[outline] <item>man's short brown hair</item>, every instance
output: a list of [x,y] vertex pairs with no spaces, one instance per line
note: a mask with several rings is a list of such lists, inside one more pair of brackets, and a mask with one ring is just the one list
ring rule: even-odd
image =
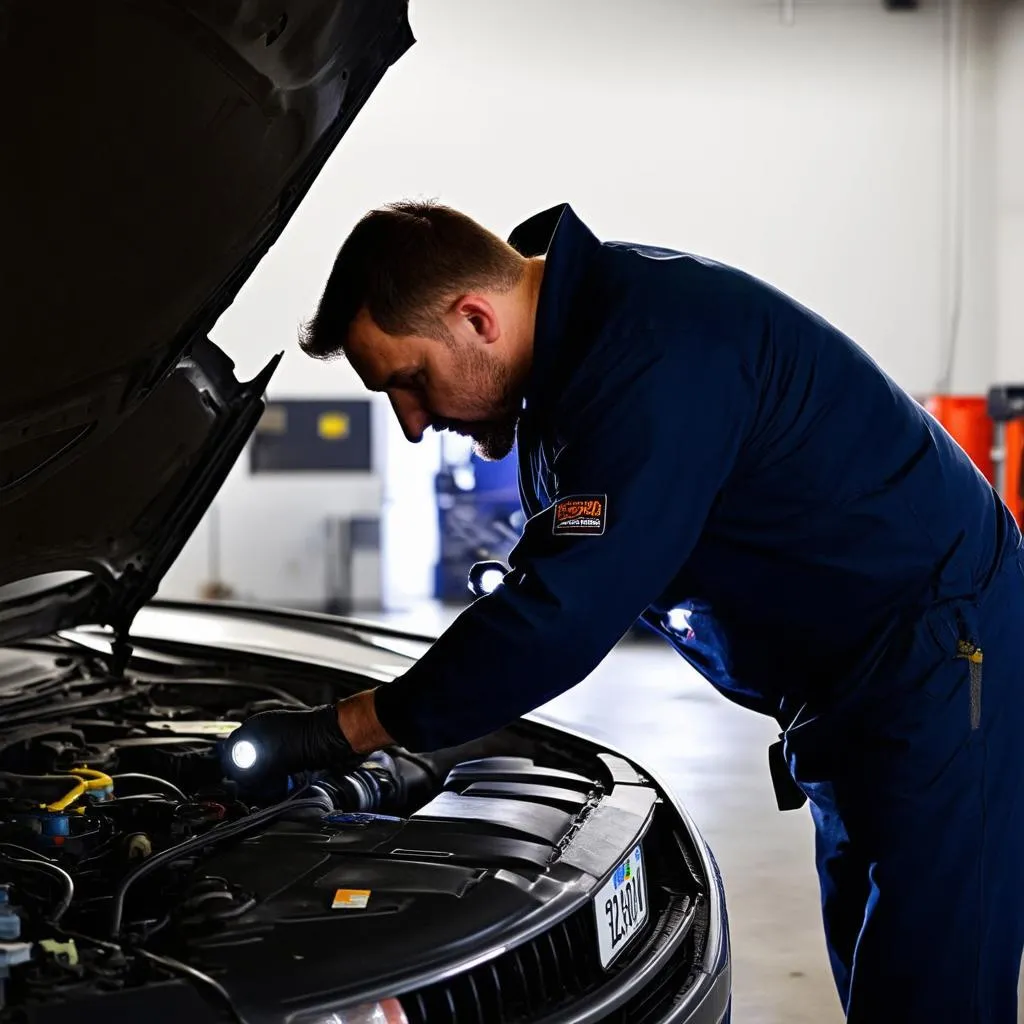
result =
[[392,335],[417,334],[430,337],[448,337],[440,318],[448,302],[462,292],[487,289],[508,291],[522,278],[525,261],[511,246],[466,215],[435,202],[400,201],[368,212],[355,226],[338,253],[315,315],[301,328],[300,345],[303,351],[316,358],[329,359],[341,353],[352,321],[364,306],[380,330]]

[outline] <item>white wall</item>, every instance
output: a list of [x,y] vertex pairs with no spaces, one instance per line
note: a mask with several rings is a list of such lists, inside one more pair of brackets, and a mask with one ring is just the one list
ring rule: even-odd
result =
[[[995,372],[996,332],[1007,338],[1021,314],[996,296],[996,280],[1007,285],[1006,253],[1024,254],[1021,228],[995,230],[994,211],[1021,210],[1021,176],[1005,172],[995,193],[995,8],[973,7],[959,23],[935,0],[912,12],[887,13],[880,0],[816,0],[796,3],[789,21],[778,3],[727,0],[413,0],[411,18],[419,43],[387,74],[283,236],[214,333],[248,377],[274,350],[288,350],[270,397],[359,394],[358,383],[346,365],[317,365],[294,347],[296,324],[312,310],[337,248],[359,215],[375,204],[403,196],[432,196],[459,207],[502,233],[540,208],[568,199],[599,234],[685,248],[744,267],[789,291],[850,333],[913,393],[928,393],[943,379],[957,294],[961,311],[951,389],[984,391]],[[319,556],[315,523],[331,509],[374,504],[375,493],[347,488],[343,478],[297,481],[250,479],[243,466],[235,471],[219,503],[226,536],[222,574],[246,596],[275,597],[302,589]],[[415,449],[393,429],[386,441],[387,550],[392,604],[428,595],[436,547],[431,481],[437,458],[436,437]],[[189,592],[201,573],[205,540],[198,536],[164,591]],[[950,274],[957,223],[963,227],[961,291]],[[1007,99],[999,110],[1001,128],[1017,116],[1021,105]],[[1020,62],[1023,33],[1018,25],[1006,62]],[[963,25],[962,44],[951,63],[947,35]],[[949,216],[959,195],[962,218]]]
[[1003,8],[998,30],[996,204],[998,279],[996,377],[1001,382],[1024,383],[1024,0],[1013,0]]

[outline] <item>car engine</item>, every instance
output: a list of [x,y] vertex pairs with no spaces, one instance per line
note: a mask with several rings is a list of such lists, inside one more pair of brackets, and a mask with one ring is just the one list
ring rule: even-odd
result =
[[187,968],[168,955],[186,940],[216,932],[254,907],[255,896],[231,878],[196,870],[219,849],[271,827],[313,831],[331,814],[336,822],[407,814],[439,792],[442,776],[459,758],[419,758],[400,750],[376,753],[354,771],[339,775],[324,772],[281,779],[274,790],[246,791],[222,772],[221,742],[245,718],[263,709],[307,707],[301,698],[271,682],[188,675],[111,677],[102,661],[0,651],[0,1019],[16,1019],[3,1010],[54,999],[83,987],[116,989],[145,983]]
[[[526,719],[472,743],[421,756],[396,747],[375,753],[353,770],[293,774],[259,786],[231,779],[225,738],[257,711],[318,706],[366,687],[367,676],[303,661],[152,642],[126,657],[93,651],[75,635],[49,637],[0,650],[0,1024],[92,1024],[99,1020],[176,1024],[278,1024],[531,1020],[583,999],[595,999],[639,958],[665,954],[665,1000],[693,984],[708,936],[708,884],[691,837],[639,766],[585,738]],[[623,940],[624,905],[602,892],[629,864],[629,921],[645,908],[630,945],[608,955],[606,938]]]

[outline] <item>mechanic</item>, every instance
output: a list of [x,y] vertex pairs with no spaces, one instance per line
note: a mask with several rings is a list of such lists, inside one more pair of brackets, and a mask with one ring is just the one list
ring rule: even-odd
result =
[[[431,428],[471,435],[481,456],[498,460],[517,448],[521,497],[528,521],[501,586],[470,605],[412,668],[393,682],[311,712],[268,712],[251,717],[235,735],[267,753],[264,767],[278,772],[356,762],[359,754],[396,742],[417,752],[451,746],[496,730],[583,680],[638,619],[663,635],[721,694],[776,719],[782,731],[770,757],[780,807],[811,803],[829,960],[848,1021],[858,1024],[1010,1024],[1017,1021],[1017,984],[1024,939],[1024,792],[1019,747],[1024,731],[1024,564],[1020,531],[995,492],[944,430],[845,335],[792,299],[746,273],[699,257],[647,245],[600,242],[567,204],[534,216],[505,242],[464,215],[434,203],[399,203],[370,212],[345,240],[301,345],[314,358],[346,357],[369,389],[386,393],[410,442]],[[668,627],[672,608],[689,616],[685,630]]]

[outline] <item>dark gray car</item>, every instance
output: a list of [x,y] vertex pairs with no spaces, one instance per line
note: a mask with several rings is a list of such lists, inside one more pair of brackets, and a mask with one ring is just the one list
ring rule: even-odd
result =
[[305,774],[253,792],[223,774],[223,737],[252,712],[330,701],[402,672],[430,641],[376,626],[298,612],[152,601],[160,581],[199,522],[259,420],[277,358],[247,384],[206,334],[279,233],[384,71],[412,45],[404,0],[352,2],[60,3],[0,2],[0,70],[6,85],[4,321],[0,413],[0,1021],[247,1022],[251,1024],[493,1024],[497,1022],[721,1022],[729,1017],[730,967],[724,895],[713,857],[683,808],[640,762],[533,715],[472,745],[428,754],[392,749],[373,756],[355,772]]

